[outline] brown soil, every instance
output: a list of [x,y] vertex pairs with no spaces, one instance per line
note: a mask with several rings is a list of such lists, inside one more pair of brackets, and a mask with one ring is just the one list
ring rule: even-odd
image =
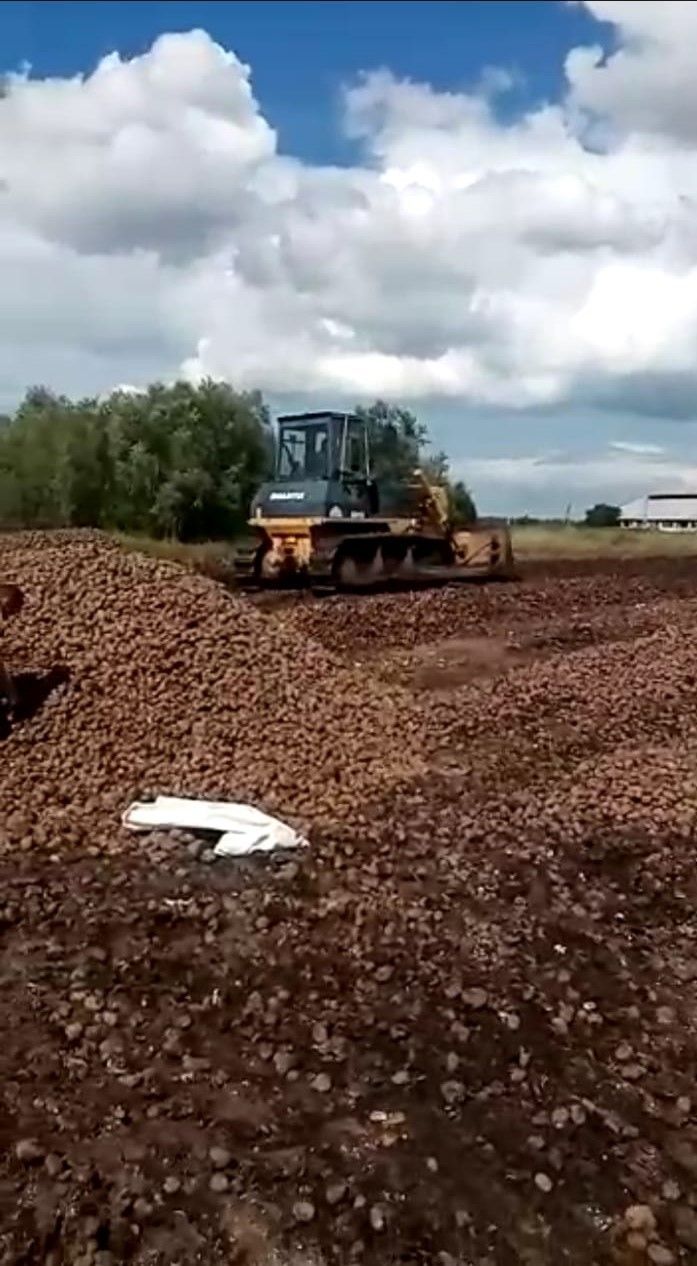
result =
[[[0,740],[0,992],[6,1024],[0,1059],[0,1245],[3,1263],[370,1263],[668,1266],[697,1260],[697,986],[694,853],[697,816],[697,576],[680,560],[530,577],[523,584],[255,605],[168,565],[126,556],[93,534],[0,538],[0,571],[27,591],[27,605],[7,631],[8,657],[35,681],[61,670]],[[147,791],[250,797],[309,826],[312,847],[299,858],[213,864],[196,841],[164,835],[132,839],[119,830],[119,814],[132,795]]]
[[[417,690],[446,692],[458,686],[482,677],[488,677],[504,672],[522,662],[523,656],[522,651],[502,637],[492,634],[488,636],[461,637],[449,639],[422,647],[417,647],[413,655],[413,673],[405,682]],[[389,657],[384,657],[382,663],[383,674],[389,662]]]

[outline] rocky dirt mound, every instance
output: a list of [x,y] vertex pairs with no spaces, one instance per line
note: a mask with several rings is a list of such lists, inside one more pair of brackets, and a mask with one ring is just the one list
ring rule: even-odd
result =
[[351,656],[382,652],[386,647],[406,649],[427,644],[431,639],[477,636],[509,630],[514,634],[525,634],[536,624],[543,626],[558,612],[566,624],[575,620],[586,622],[606,609],[614,609],[614,626],[621,624],[620,616],[650,602],[694,597],[695,561],[683,559],[661,561],[652,559],[641,565],[635,562],[606,563],[588,576],[524,575],[520,583],[489,585],[465,583],[433,589],[350,597],[344,596],[315,599],[302,595],[267,608],[288,626],[329,646],[333,652]]
[[0,809],[8,842],[87,843],[103,848],[115,841],[120,812],[137,795],[164,793],[253,800],[272,810],[310,820],[338,817],[415,769],[418,722],[407,697],[365,681],[299,632],[274,626],[240,598],[228,595],[211,581],[187,574],[178,566],[127,553],[95,534],[0,537],[0,574],[23,585],[27,605],[4,636],[5,655],[36,689],[45,673],[57,687],[32,717],[14,728],[3,744],[0,771]]
[[520,669],[423,702],[424,730],[439,764],[470,787],[474,773],[485,785],[514,786],[531,779],[548,783],[588,754],[610,751],[623,744],[687,738],[694,734],[697,703],[697,648],[690,634],[697,616],[697,602],[684,601],[677,610],[668,606],[664,628],[650,634],[586,647],[569,654],[557,652]]
[[[337,783],[335,822],[314,828],[311,850],[279,865],[203,865],[185,844],[164,837],[94,859],[55,817],[42,850],[36,825],[27,851],[0,856],[0,1004],[11,1019],[0,1056],[4,1158],[0,1167],[1,1243],[5,1263],[164,1264],[444,1266],[684,1266],[697,1259],[695,857],[697,814],[697,659],[691,637],[697,611],[696,583],[653,571],[626,586],[602,574],[565,589],[529,585],[529,659],[494,679],[418,696],[418,706],[364,670],[346,669],[354,703],[381,754],[374,768],[358,765],[365,801]],[[116,555],[106,597],[135,645],[170,645],[148,607],[155,591],[181,646],[179,671],[188,680],[175,705],[196,722],[223,759],[217,722],[190,709],[192,670],[207,671],[220,635],[196,658],[208,585]],[[491,604],[484,628],[506,630],[494,607],[505,598],[472,590],[375,599],[327,603],[349,662],[377,610],[383,627],[443,640],[482,603]],[[336,660],[300,635],[289,610],[262,615],[236,602],[208,619],[230,636],[230,612],[282,662],[280,647],[295,647],[317,674],[299,723],[309,725]],[[14,780],[31,759],[29,734],[41,751],[60,739],[53,719],[76,689],[73,676],[0,750],[11,753]],[[90,629],[102,610],[92,598],[68,648],[95,708],[104,669]],[[121,649],[127,691],[116,685],[118,726],[144,770],[161,770],[149,733],[128,711],[135,671]],[[368,804],[383,768],[391,779],[403,752],[402,725],[428,765]],[[44,620],[15,631],[35,660],[59,602],[36,562]],[[325,804],[328,743],[298,794]],[[227,757],[254,786],[267,786],[258,748]],[[167,708],[153,668],[142,688],[153,729]],[[52,774],[51,797],[85,786],[78,762],[68,750],[63,784]],[[331,724],[347,761],[357,761],[343,710]],[[92,567],[92,540],[59,551]],[[266,694],[240,689],[241,707],[269,708]],[[163,749],[173,768],[185,734],[175,715],[177,741]],[[386,730],[374,729],[390,696],[395,709]],[[108,619],[99,646],[118,642]],[[68,658],[62,621],[54,651]]]

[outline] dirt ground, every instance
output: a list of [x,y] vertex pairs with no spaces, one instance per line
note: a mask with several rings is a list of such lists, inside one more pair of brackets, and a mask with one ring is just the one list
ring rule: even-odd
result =
[[[697,811],[697,559],[636,560],[531,567],[520,584],[255,603],[161,563],[128,557],[87,535],[0,539],[0,572],[26,588],[28,609],[2,634],[8,658],[35,684],[24,714],[0,731],[0,992],[5,1025],[0,1057],[0,1246],[2,1263],[111,1266],[116,1263],[440,1266],[660,1266],[697,1261],[697,873],[694,866]],[[119,829],[119,813],[133,794],[170,791],[251,798],[303,824],[312,844],[301,856],[217,863],[199,840],[165,835],[132,838]]]

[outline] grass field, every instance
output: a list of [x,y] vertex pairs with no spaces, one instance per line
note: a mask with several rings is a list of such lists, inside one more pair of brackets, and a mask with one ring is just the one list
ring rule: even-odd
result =
[[620,557],[668,556],[697,554],[697,532],[663,532],[651,530],[624,530],[617,528],[590,528],[580,525],[541,525],[516,526],[512,528],[514,551],[518,559]]
[[124,548],[140,552],[167,561],[176,562],[188,567],[197,572],[229,584],[234,582],[233,564],[234,554],[234,542],[216,541],[197,543],[184,543],[173,538],[157,539],[146,536],[115,533],[115,538]]

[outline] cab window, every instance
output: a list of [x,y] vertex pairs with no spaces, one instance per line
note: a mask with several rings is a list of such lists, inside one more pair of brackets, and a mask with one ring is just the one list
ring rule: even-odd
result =
[[283,480],[324,479],[328,478],[328,429],[326,424],[319,423],[300,427],[283,427],[280,432],[279,445],[278,478]]
[[365,474],[365,440],[363,427],[349,424],[346,442],[345,462],[347,470],[353,474],[361,475]]

